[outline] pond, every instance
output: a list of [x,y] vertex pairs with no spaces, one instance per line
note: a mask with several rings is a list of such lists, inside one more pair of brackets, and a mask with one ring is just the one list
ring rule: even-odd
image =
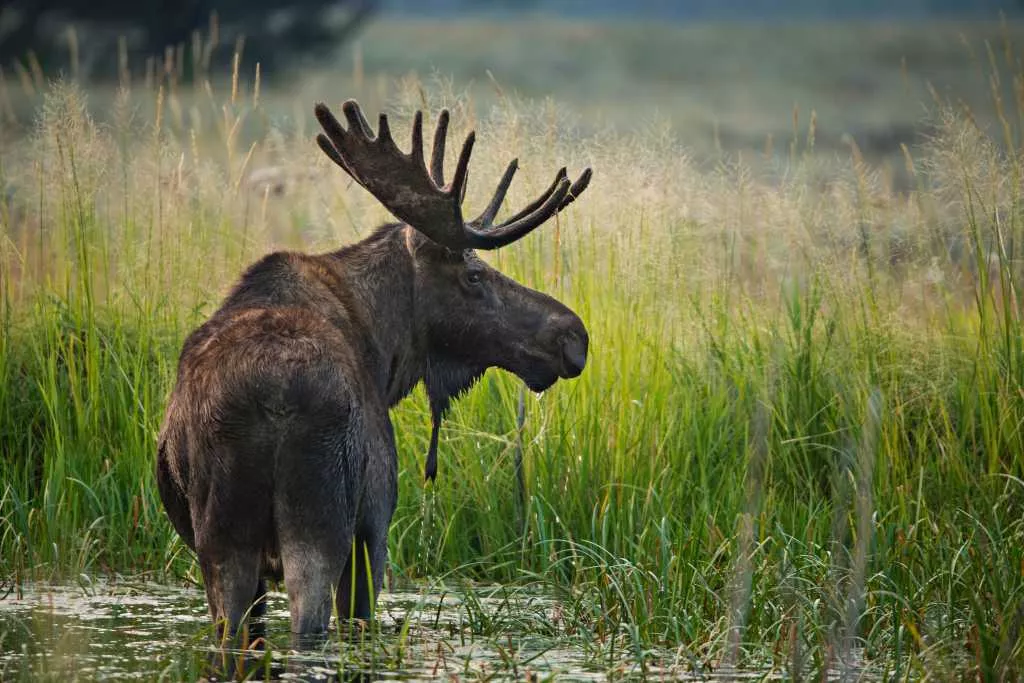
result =
[[176,587],[139,580],[94,581],[84,577],[78,585],[24,585],[0,591],[0,680],[180,680],[230,677],[232,670],[253,680],[410,680],[430,678],[473,680],[556,678],[563,681],[591,681],[647,675],[657,678],[695,678],[690,662],[673,653],[665,653],[641,667],[628,650],[611,651],[589,644],[587,633],[570,634],[559,626],[561,605],[556,599],[534,590],[491,586],[450,589],[437,584],[382,593],[376,620],[370,628],[345,627],[344,634],[333,628],[326,640],[296,648],[290,638],[286,595],[275,592],[269,595],[264,644],[255,650],[224,650],[216,647],[202,589]]

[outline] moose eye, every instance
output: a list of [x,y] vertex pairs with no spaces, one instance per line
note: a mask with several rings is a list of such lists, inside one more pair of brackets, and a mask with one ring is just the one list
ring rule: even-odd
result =
[[465,280],[467,284],[472,286],[476,286],[480,284],[482,280],[482,273],[478,270],[471,270],[466,273]]

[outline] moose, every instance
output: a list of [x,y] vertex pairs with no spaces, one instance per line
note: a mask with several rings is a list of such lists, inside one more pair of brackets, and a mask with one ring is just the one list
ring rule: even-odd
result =
[[216,312],[186,338],[158,440],[156,469],[159,494],[175,530],[198,557],[211,616],[222,633],[235,634],[246,617],[258,617],[265,609],[266,580],[285,581],[293,634],[317,634],[327,630],[333,605],[340,617],[369,619],[386,571],[388,530],[397,500],[397,451],[388,409],[424,382],[433,422],[424,475],[435,478],[439,427],[452,399],[469,389],[490,366],[508,370],[537,392],[582,373],[588,354],[588,333],[579,316],[557,300],[517,283],[486,264],[473,250],[493,250],[522,238],[573,202],[590,184],[589,168],[572,184],[563,167],[547,190],[522,210],[499,224],[494,223],[518,164],[512,159],[481,215],[464,222],[462,210],[474,133],[467,135],[450,183],[445,184],[443,168],[449,113],[443,109],[437,119],[429,171],[424,160],[422,110],[413,116],[411,153],[404,154],[393,140],[385,113],[375,135],[356,101],[342,104],[347,129],[323,103],[314,108],[323,131],[316,139],[323,152],[401,221],[380,226],[364,240],[323,255],[278,251],[249,266]]

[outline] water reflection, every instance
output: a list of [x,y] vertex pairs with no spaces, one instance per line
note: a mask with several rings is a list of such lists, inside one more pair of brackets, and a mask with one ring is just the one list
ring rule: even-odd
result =
[[79,586],[22,586],[0,600],[0,680],[48,678],[53,679],[177,680],[202,678],[224,679],[248,677],[253,680],[342,680],[411,679],[441,676],[522,678],[533,673],[545,677],[556,673],[564,680],[604,680],[605,669],[595,666],[588,654],[529,626],[531,618],[540,625],[557,609],[553,601],[543,595],[487,588],[456,594],[433,586],[419,590],[389,591],[380,597],[377,620],[372,628],[344,624],[321,639],[295,645],[290,636],[286,595],[269,593],[264,632],[251,632],[249,649],[218,649],[202,590],[128,581],[93,583],[85,579]]
[[[643,678],[663,680],[778,680],[786,676],[766,662],[764,670],[707,670],[681,647],[677,652],[644,650],[642,664],[624,639],[608,649],[597,643],[578,622],[568,623],[564,606],[547,594],[523,588],[492,586],[453,591],[438,583],[384,593],[379,600],[377,618],[370,627],[342,623],[325,637],[301,643],[292,641],[286,595],[269,592],[263,629],[248,633],[248,648],[218,648],[202,590],[129,580],[94,582],[84,577],[78,586],[25,586],[0,593],[0,680],[231,680],[348,681],[437,679],[598,681]],[[860,667],[860,652],[854,678],[869,674]],[[822,678],[836,681],[838,672],[829,671]]]

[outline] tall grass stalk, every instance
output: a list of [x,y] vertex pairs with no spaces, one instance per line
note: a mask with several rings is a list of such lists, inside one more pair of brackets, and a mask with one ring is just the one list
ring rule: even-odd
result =
[[[510,276],[559,296],[581,314],[592,333],[592,360],[583,376],[535,398],[513,378],[493,370],[455,408],[442,434],[440,479],[424,487],[420,473],[430,428],[425,397],[418,392],[392,412],[400,451],[400,501],[390,539],[394,581],[441,576],[504,582],[543,580],[573,616],[559,623],[611,665],[625,651],[643,666],[661,657],[680,657],[701,671],[724,663],[789,671],[796,678],[850,663],[896,677],[961,674],[996,679],[1021,673],[1024,588],[1024,358],[1017,297],[1022,239],[1018,118],[994,138],[950,106],[938,108],[934,139],[906,156],[919,185],[906,195],[895,194],[861,159],[821,186],[795,149],[782,183],[763,184],[739,163],[723,164],[718,174],[697,172],[665,131],[582,137],[558,107],[532,107],[503,95],[501,106],[479,121],[473,177],[495,177],[513,153],[527,161],[508,203],[519,206],[542,189],[555,162],[595,167],[594,187],[550,228],[492,256]],[[3,136],[0,256],[0,574],[20,582],[91,573],[147,572],[169,580],[196,580],[199,573],[162,513],[153,480],[155,436],[183,337],[211,311],[246,263],[272,248],[327,250],[349,241],[388,217],[371,199],[328,168],[306,132],[278,129],[237,69],[223,103],[207,83],[194,98],[149,73],[150,89],[132,93],[126,82],[110,125],[93,122],[84,93],[71,84],[50,85],[30,130]],[[386,93],[391,110],[448,104],[464,124],[472,107],[449,93],[407,79]],[[482,202],[488,182],[471,185],[469,204]]]

